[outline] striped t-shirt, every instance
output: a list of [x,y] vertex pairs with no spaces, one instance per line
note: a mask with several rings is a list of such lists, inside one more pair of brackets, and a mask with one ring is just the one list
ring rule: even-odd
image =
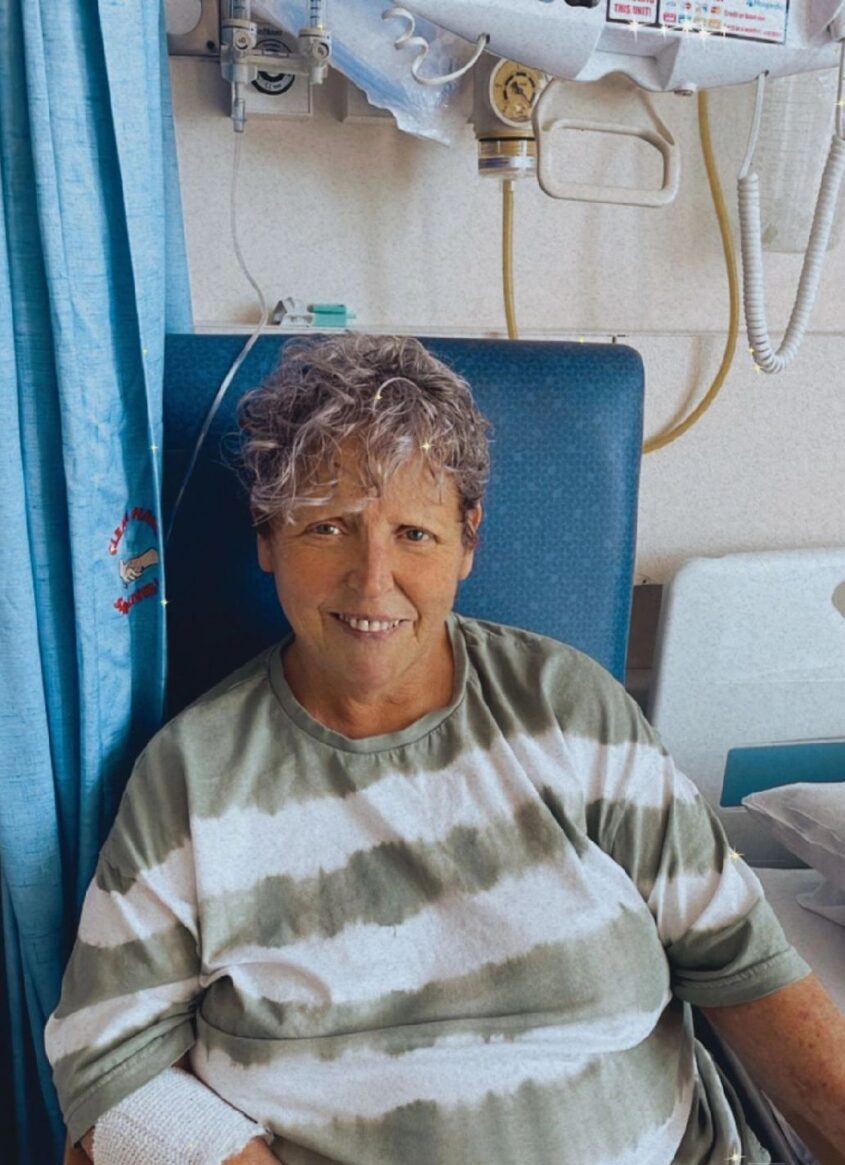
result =
[[452,701],[398,732],[353,740],[322,725],[297,702],[284,676],[279,645],[258,657],[170,722],[149,744],[136,765],[85,901],[78,938],[45,1039],[70,1134],[77,1139],[108,1109],[189,1051],[199,1079],[274,1133],[273,1153],[290,1165],[721,1165],[737,1151],[745,1162],[769,1162],[711,1057],[694,1036],[690,1003],[714,1006],[757,1000],[812,972],[786,939],[754,873],[731,850],[717,817],[670,757],[623,688],[588,657],[543,635],[453,614],[446,620],[456,666]]

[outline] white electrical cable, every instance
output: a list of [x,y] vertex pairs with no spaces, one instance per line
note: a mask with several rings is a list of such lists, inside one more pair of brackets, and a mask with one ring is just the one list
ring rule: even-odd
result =
[[739,174],[739,180],[744,179],[748,174],[758,138],[764,101],[766,72],[765,71],[758,76],[754,113],[746,152]]
[[839,79],[837,83],[836,114],[836,137],[845,137],[845,99],[843,95],[845,91],[845,17],[843,17],[844,24],[843,28],[842,47],[839,51]]
[[195,446],[184,478],[172,510],[165,541],[165,546],[169,541],[182,499],[193,472],[201,448],[220,405],[235,376],[266,325],[269,317],[269,309],[261,289],[248,270],[239,243],[237,231],[236,199],[237,181],[239,172],[242,135],[236,134],[230,201],[230,224],[233,243],[237,259],[246,278],[257,294],[261,308],[260,321],[223,379],[205,419]]
[[395,6],[386,10],[382,15],[382,19],[399,18],[409,21],[409,27],[395,40],[395,47],[399,49],[408,46],[421,48],[411,65],[411,74],[422,85],[433,87],[444,85],[460,78],[470,71],[480,58],[490,40],[489,34],[481,34],[476,40],[476,51],[470,60],[459,69],[450,73],[430,78],[420,77],[419,70],[430,49],[430,44],[422,37],[413,35],[416,27],[415,17],[405,7]]
[[767,327],[764,295],[760,211],[759,179],[755,172],[749,172],[759,130],[766,73],[758,77],[757,96],[749,144],[738,180],[738,193],[743,275],[743,290],[747,331],[756,364],[767,373],[783,372],[797,354],[816,298],[823,262],[833,223],[845,168],[845,107],[842,102],[845,91],[845,39],[841,45],[835,130],[822,178],[809,241],[803,264],[796,298],[785,335],[777,353],[773,349]]

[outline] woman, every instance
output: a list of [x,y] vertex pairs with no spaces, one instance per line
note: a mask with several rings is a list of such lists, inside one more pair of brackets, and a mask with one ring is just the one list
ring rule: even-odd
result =
[[764,997],[808,976],[810,968],[788,944],[750,869],[731,852],[720,824],[618,684],[586,656],[539,634],[456,615],[452,609],[458,585],[471,571],[489,470],[488,423],[477,411],[467,385],[412,338],[346,336],[287,345],[279,371],[242,401],[240,414],[261,569],[272,573],[292,633],[175,718],[151,742],[136,765],[83,908],[79,936],[45,1037],[71,1137],[105,1164],[284,1160],[289,1165],[593,1165],[714,1165],[730,1158],[769,1162],[707,1051],[693,1038],[689,1002],[719,1007]]

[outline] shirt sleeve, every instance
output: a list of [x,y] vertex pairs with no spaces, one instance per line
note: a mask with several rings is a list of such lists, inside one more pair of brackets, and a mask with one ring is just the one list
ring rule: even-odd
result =
[[179,769],[151,762],[149,747],[136,764],[84,901],[77,938],[65,972],[59,1004],[45,1027],[45,1044],[65,1120],[74,1144],[106,1111],[176,1062],[195,1042],[193,1015],[200,993],[200,961],[195,878],[184,784]]
[[670,967],[673,994],[686,1002],[704,1006],[732,1005],[759,999],[812,973],[812,968],[791,946],[752,869],[731,846],[720,819],[690,778],[680,771],[634,700],[607,673],[598,685],[585,684],[585,697],[594,700],[593,737],[602,742],[597,751],[596,801],[597,842],[630,876],[653,915]]

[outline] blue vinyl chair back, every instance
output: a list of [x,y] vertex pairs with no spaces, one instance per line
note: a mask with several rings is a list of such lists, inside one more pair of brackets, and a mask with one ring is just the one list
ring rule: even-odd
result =
[[[597,660],[619,679],[623,678],[631,601],[642,424],[644,374],[640,354],[624,345],[420,338],[429,349],[469,381],[478,407],[492,423],[491,476],[473,571],[460,586],[454,607],[460,614],[525,628],[574,645]],[[276,365],[286,337],[262,336],[240,368],[214,420],[177,515],[166,557],[169,670],[168,714],[173,715],[223,677],[288,632],[289,626],[278,603],[273,579],[258,568],[246,496],[229,465],[238,399]],[[168,519],[201,426],[221,382],[246,340],[243,335],[169,335],[166,346],[164,405],[165,458],[164,507]]]

